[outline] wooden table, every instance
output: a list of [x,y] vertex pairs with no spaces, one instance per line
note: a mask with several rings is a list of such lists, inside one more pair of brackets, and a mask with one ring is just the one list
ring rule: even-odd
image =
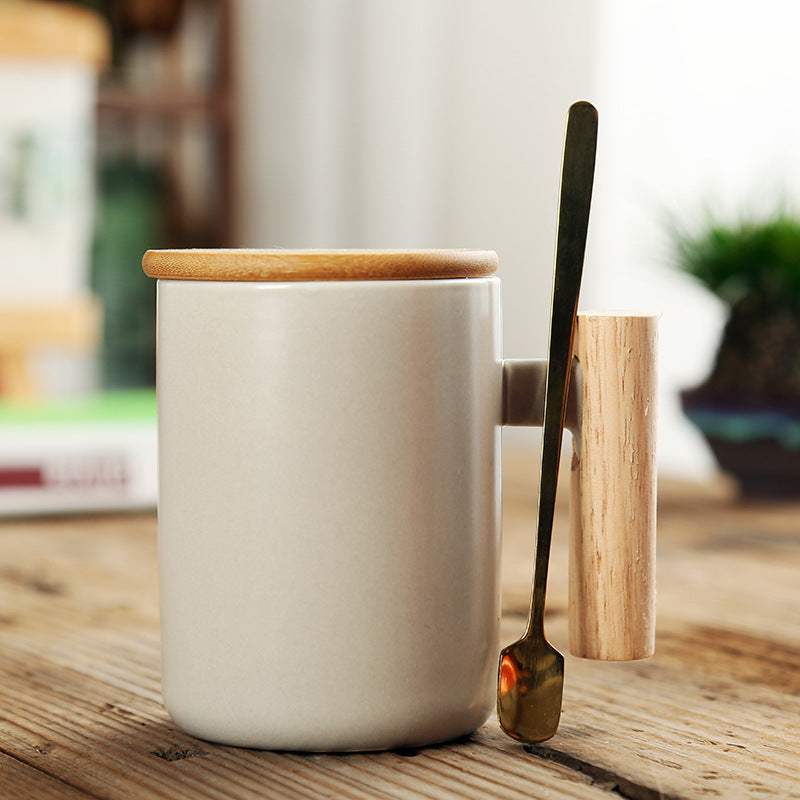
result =
[[[152,515],[17,520],[0,523],[0,798],[460,798],[800,798],[800,505],[739,507],[720,487],[701,488],[673,485],[662,486],[659,531],[659,620],[656,657],[625,664],[590,662],[567,657],[563,717],[558,735],[543,745],[525,748],[502,735],[494,718],[468,739],[419,751],[341,755],[308,755],[240,750],[196,740],[177,731],[160,704],[155,522]],[[507,463],[504,569],[504,640],[509,641],[522,631],[528,599],[535,495],[529,460],[509,458]],[[547,628],[554,645],[566,653],[566,509],[560,504],[554,546]]]

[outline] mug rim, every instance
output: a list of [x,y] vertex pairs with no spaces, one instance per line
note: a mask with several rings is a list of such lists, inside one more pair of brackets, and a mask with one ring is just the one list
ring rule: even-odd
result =
[[376,249],[265,249],[223,248],[217,249],[177,249],[147,250],[142,261],[143,270],[148,276],[160,279],[222,281],[349,281],[380,280],[426,280],[480,277],[495,274],[498,264],[497,252],[491,250],[441,249],[380,250]]

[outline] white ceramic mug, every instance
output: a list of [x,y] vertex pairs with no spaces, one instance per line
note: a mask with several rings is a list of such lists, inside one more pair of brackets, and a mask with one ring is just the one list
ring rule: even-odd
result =
[[199,737],[229,744],[270,749],[345,751],[417,746],[455,738],[479,728],[494,709],[499,645],[500,452],[503,388],[499,281],[493,252],[149,251],[144,260],[146,273],[158,278],[159,543],[163,697],[169,713],[182,729]]

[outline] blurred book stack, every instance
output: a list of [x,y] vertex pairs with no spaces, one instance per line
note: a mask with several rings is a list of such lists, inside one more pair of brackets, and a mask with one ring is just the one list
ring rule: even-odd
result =
[[147,248],[231,246],[232,224],[234,113],[231,44],[231,4],[225,0],[129,0],[58,2],[52,0],[0,0],[0,515],[155,507],[156,502],[155,285],[141,270],[141,256]]
[[73,4],[31,1],[0,3],[0,299],[0,515],[152,507],[156,498],[156,420],[154,391],[102,392],[99,359],[103,329],[104,304],[91,289],[94,195],[97,74],[110,58],[110,36],[103,18]]
[[100,393],[91,397],[71,400],[32,402],[0,401],[0,515],[11,515],[99,510],[122,510],[153,508],[156,500],[157,466],[156,400],[154,390],[143,389]]

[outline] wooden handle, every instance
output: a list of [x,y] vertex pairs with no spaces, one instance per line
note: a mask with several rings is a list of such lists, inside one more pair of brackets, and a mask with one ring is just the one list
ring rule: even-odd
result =
[[636,660],[653,654],[655,641],[656,445],[657,347],[657,315],[586,314],[578,316],[574,350],[581,367],[581,419],[571,468],[569,617],[571,653],[579,657],[607,660]]

